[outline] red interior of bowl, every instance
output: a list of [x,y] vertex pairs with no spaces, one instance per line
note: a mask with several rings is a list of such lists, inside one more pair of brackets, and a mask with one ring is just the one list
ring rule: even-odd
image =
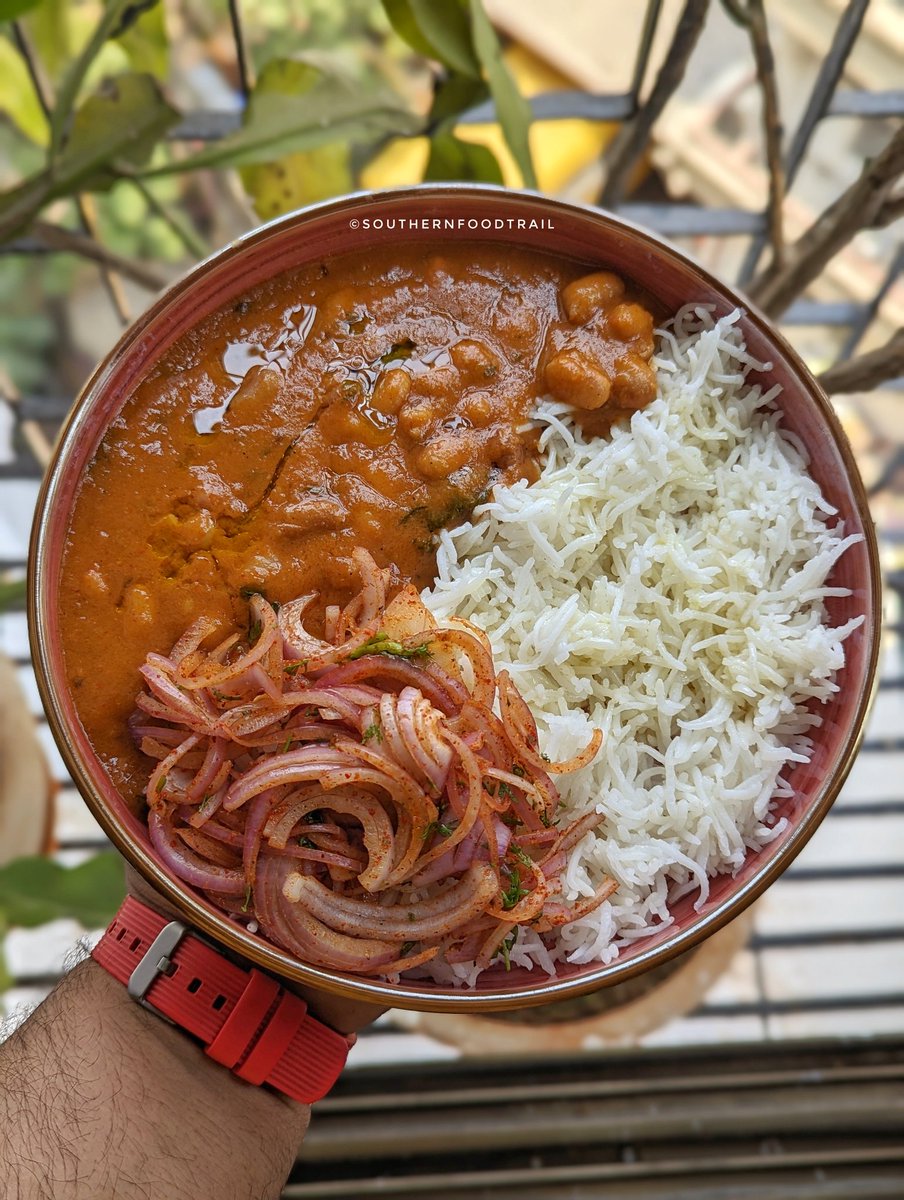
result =
[[[589,264],[613,267],[644,287],[671,312],[691,300],[714,304],[721,314],[742,302],[696,266],[648,236],[600,213],[525,194],[467,187],[427,188],[349,198],[273,223],[220,253],[166,293],[124,337],[92,379],[67,430],[50,475],[36,525],[34,633],[42,690],[63,751],[93,810],[123,850],[147,875],[150,852],[146,829],[113,788],[82,729],[66,682],[60,642],[57,600],[60,562],[78,483],[106,429],[136,384],[172,343],[197,322],[259,282],[311,260],[402,240],[495,240],[568,256]],[[853,756],[869,699],[877,647],[877,561],[863,488],[841,430],[801,362],[759,316],[749,313],[740,322],[751,354],[773,364],[763,383],[780,383],[784,423],[809,449],[812,473],[843,520],[846,532],[864,533],[866,541],[849,549],[834,570],[832,584],[850,588],[851,596],[828,601],[833,625],[863,614],[867,621],[846,641],[846,663],[835,699],[819,709],[824,722],[815,732],[813,761],[795,768],[790,778],[795,794],[775,811],[789,818],[789,827],[762,851],[749,854],[739,874],[714,879],[707,903],[697,912],[692,895],[674,904],[672,924],[627,950],[610,967],[560,965],[559,981],[614,982],[688,944],[739,911],[793,856],[818,824]],[[477,999],[503,996],[511,1006],[539,990],[562,994],[535,971],[487,971],[476,986]],[[414,988],[372,985],[411,1007],[454,1007],[464,994],[423,982]],[[242,949],[267,965],[288,969],[285,955],[277,962],[262,940],[241,932]],[[226,919],[201,899],[193,897],[221,931]],[[333,986],[330,974],[308,971],[300,976]],[[419,228],[402,228],[398,222],[415,218]]]

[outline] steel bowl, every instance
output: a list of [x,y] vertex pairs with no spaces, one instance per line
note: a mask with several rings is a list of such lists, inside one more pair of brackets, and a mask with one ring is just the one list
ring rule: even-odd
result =
[[[40,691],[59,750],[95,818],[126,859],[202,933],[270,971],[343,996],[427,1011],[487,1011],[543,1004],[625,981],[682,953],[730,921],[777,879],[807,843],[838,794],[856,756],[874,688],[880,633],[880,578],[877,545],[864,487],[847,440],[826,396],[792,347],[756,307],[683,255],[645,231],[598,210],[527,192],[467,184],[439,184],[352,195],[301,210],[257,228],[204,261],[162,294],[128,330],[96,370],[72,408],[40,494],[31,545],[29,588],[30,637]],[[866,621],[846,641],[846,661],[834,699],[822,707],[812,760],[789,773],[793,797],[780,802],[776,811],[789,820],[783,832],[758,853],[750,852],[738,873],[713,878],[708,901],[697,911],[687,896],[672,906],[672,923],[627,949],[611,964],[561,965],[555,979],[538,970],[485,971],[473,989],[455,989],[421,981],[393,984],[309,966],[241,927],[169,873],[156,857],[145,826],[114,788],[83,730],[66,676],[59,630],[59,587],[62,555],[79,482],[107,429],[139,381],[177,339],[198,322],[262,281],[312,260],[389,243],[442,240],[461,242],[491,241],[543,251],[610,268],[631,278],[672,312],[691,299],[714,304],[719,312],[743,308],[741,327],[751,354],[772,366],[767,380],[780,384],[784,424],[808,447],[814,477],[845,523],[845,531],[861,533],[864,540],[847,551],[833,571],[832,584],[850,589],[850,596],[826,602],[833,624],[863,613]]]

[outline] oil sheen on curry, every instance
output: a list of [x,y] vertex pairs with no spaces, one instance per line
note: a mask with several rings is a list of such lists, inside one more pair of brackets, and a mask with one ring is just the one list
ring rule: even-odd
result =
[[248,594],[259,590],[278,603],[317,589],[324,604],[346,602],[359,583],[346,555],[362,545],[403,581],[423,586],[433,581],[436,531],[464,519],[495,483],[536,476],[536,441],[528,414],[544,393],[574,406],[597,434],[654,397],[652,317],[635,292],[613,273],[507,247],[416,245],[314,263],[255,288],[181,337],[139,385],[103,439],[79,489],[64,564],[61,599],[63,637],[69,676],[84,727],[118,787],[128,796],[142,792],[148,768],[127,734],[141,664],[150,650],[165,652],[198,614],[208,614],[230,628],[246,618]]

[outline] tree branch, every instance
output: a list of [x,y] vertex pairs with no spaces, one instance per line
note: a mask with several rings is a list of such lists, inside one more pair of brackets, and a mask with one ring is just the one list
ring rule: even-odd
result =
[[670,47],[648,99],[629,123],[623,126],[611,144],[604,160],[608,172],[600,200],[600,204],[612,208],[620,202],[635,164],[647,145],[652,127],[684,77],[687,63],[701,33],[710,0],[686,0]]
[[835,365],[820,375],[817,379],[829,394],[863,392],[871,390],[888,380],[904,376],[904,328],[897,331],[883,346],[873,351]]
[[774,61],[763,0],[722,0],[723,6],[730,17],[747,30],[753,52],[758,83],[762,96],[763,135],[766,161],[769,174],[769,195],[767,211],[767,224],[772,255],[770,266],[782,267],[784,259],[783,206],[785,194],[785,177],[782,155],[783,126],[781,121]]
[[114,271],[151,291],[158,291],[167,286],[167,280],[152,268],[113,252],[86,234],[66,229],[49,222],[37,220],[32,223],[30,235],[51,249],[73,253]]
[[883,227],[901,215],[904,198],[892,190],[904,170],[904,126],[902,124],[879,155],[865,163],[860,176],[813,224],[788,250],[782,267],[772,263],[756,277],[747,290],[751,298],[770,316],[780,315],[822,271],[829,261],[863,229]]
[[[36,97],[52,131],[54,124],[54,102],[52,92],[41,64],[21,22],[13,22],[14,38],[24,60]],[[122,323],[127,325],[131,316],[121,281],[108,263],[102,259],[97,259],[100,267],[101,278]],[[79,220],[88,238],[96,241],[97,229],[93,201],[86,194],[79,194],[74,197]]]

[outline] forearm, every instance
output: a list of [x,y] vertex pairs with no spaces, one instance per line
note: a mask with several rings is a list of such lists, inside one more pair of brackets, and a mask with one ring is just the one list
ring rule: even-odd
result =
[[0,1049],[0,1180],[8,1200],[195,1200],[263,1200],[278,1196],[308,1122],[309,1109],[241,1081],[210,1060],[188,1037],[133,1002],[122,987],[94,962],[86,961],[69,974],[35,1013]]

